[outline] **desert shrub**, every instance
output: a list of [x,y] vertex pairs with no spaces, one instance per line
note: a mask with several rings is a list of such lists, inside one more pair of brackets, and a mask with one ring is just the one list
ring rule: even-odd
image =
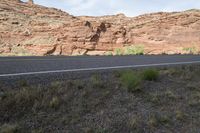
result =
[[136,46],[131,46],[125,47],[125,53],[123,54],[128,55],[143,55],[144,53],[144,47],[140,45]]
[[183,52],[184,51],[190,54],[196,54],[198,51],[196,47],[185,47],[187,48],[183,48]]
[[123,48],[119,48],[115,49],[115,52],[114,50],[115,55],[143,55],[144,53],[144,46],[140,45],[135,45],[137,46],[128,46]]
[[123,55],[123,50],[119,48],[115,49],[114,53],[116,54],[114,55]]
[[139,91],[140,89],[139,84],[140,86],[141,80],[141,79],[138,74],[139,73],[136,73],[130,70],[126,71],[125,71],[121,73],[121,80],[123,85],[127,87],[128,91],[131,92]]
[[152,69],[147,69],[143,71],[142,76],[143,80],[154,81],[158,79],[159,74],[158,70]]

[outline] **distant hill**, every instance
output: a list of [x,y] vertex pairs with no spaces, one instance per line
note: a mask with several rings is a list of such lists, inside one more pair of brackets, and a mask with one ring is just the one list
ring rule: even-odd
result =
[[182,12],[174,12],[170,13],[162,12],[147,14],[135,17],[127,17],[123,14],[121,14],[110,16],[95,17],[85,16],[80,16],[76,17],[55,8],[48,8],[43,6],[11,0],[0,0],[0,55],[81,55],[85,54],[92,55],[102,55],[111,52],[111,53],[117,49],[132,45],[142,46],[144,49],[144,53],[149,54],[172,54],[187,53],[193,51],[198,51],[200,48],[200,10],[196,9],[189,10]]

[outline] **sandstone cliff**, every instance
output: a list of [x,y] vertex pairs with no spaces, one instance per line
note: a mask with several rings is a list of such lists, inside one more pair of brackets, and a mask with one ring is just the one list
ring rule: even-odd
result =
[[161,53],[175,54],[188,52],[183,48],[191,48],[200,49],[200,10],[190,10],[182,12],[176,12],[168,13],[162,12],[142,15],[137,17],[127,17],[123,14],[121,14],[110,16],[94,17],[84,16],[76,17],[55,8],[49,8],[33,4],[21,2],[18,0],[0,0],[0,55],[81,55],[85,54],[92,55],[96,54],[100,55],[104,54],[108,51],[113,51],[117,48],[120,48],[131,45],[144,45],[145,53],[150,54],[163,54]]

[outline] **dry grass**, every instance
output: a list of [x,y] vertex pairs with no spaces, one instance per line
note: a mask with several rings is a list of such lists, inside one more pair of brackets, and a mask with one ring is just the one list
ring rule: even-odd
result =
[[[145,72],[149,73],[150,70],[132,70],[115,72],[106,76],[94,75],[84,80],[78,80],[56,81],[49,84],[44,87],[39,85],[30,86],[27,81],[20,80],[18,84],[22,87],[16,88],[6,88],[5,86],[0,89],[0,132],[10,133],[17,132],[86,132],[97,132],[101,133],[108,132],[163,132],[192,132],[196,133],[200,132],[199,128],[200,118],[199,112],[200,108],[200,85],[199,81],[200,75],[200,71],[199,66],[187,66],[189,67],[168,68],[156,70],[156,78],[142,78]],[[136,91],[138,86],[140,94]],[[132,91],[126,91],[126,89],[130,90]]]

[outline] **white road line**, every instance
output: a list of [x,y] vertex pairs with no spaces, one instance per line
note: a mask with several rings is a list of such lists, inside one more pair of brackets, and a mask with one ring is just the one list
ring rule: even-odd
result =
[[6,74],[1,74],[0,77],[8,77],[17,76],[32,75],[42,74],[55,73],[71,72],[91,71],[98,70],[118,69],[123,68],[132,68],[143,67],[158,66],[173,65],[191,64],[200,63],[200,61],[192,61],[190,62],[182,62],[170,63],[166,63],[152,64],[136,65],[121,66],[107,67],[90,68],[85,68],[75,69],[59,70],[46,71],[30,72],[22,73]]

